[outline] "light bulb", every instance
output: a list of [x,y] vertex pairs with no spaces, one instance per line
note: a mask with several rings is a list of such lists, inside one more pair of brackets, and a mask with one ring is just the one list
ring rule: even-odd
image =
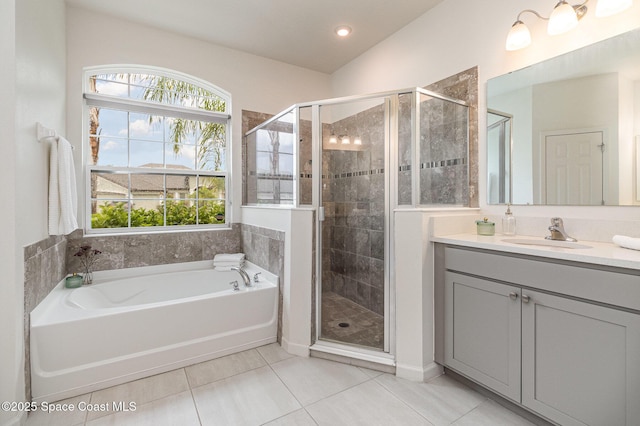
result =
[[350,27],[346,26],[340,26],[335,29],[335,33],[339,36],[341,37],[345,37],[349,35],[351,32],[352,31]]
[[341,143],[344,144],[350,144],[350,138],[347,136],[343,136],[342,139]]
[[632,0],[598,0],[595,13],[597,17],[605,17],[613,15],[623,11],[628,8],[632,5]]
[[578,19],[574,8],[563,0],[561,0],[555,7],[549,19],[547,30],[549,35],[556,35],[564,33],[576,27],[578,23]]
[[506,50],[511,51],[518,50],[527,46],[531,43],[531,37],[530,32],[527,26],[521,21],[516,21],[511,28],[508,34],[506,42]]
[[329,143],[332,144],[337,144],[337,137],[335,135],[331,135],[329,138]]

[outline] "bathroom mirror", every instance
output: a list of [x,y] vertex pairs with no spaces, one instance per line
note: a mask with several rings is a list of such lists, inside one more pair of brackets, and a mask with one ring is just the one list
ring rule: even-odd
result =
[[635,141],[640,132],[640,28],[577,50],[489,80],[487,86],[487,160],[488,204],[506,203],[540,205],[640,205],[639,155]]

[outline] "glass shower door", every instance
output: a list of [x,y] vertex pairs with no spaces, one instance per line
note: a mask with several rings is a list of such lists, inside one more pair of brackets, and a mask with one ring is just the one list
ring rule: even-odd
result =
[[388,220],[387,173],[388,101],[385,97],[320,106],[322,151],[321,205],[324,210],[324,219],[321,223],[321,273],[319,336],[320,340],[343,343],[380,351],[388,351],[388,339],[385,335],[385,317],[388,313],[386,244]]

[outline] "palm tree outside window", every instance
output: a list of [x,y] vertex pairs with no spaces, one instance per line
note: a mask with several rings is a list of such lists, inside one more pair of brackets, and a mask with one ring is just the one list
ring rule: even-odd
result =
[[227,165],[229,160],[231,95],[221,89],[201,80],[169,70],[127,67],[107,68],[88,68],[85,73],[85,116],[88,121],[86,170],[87,180],[86,225],[87,231],[122,232],[144,228],[148,230],[227,227],[229,182]]

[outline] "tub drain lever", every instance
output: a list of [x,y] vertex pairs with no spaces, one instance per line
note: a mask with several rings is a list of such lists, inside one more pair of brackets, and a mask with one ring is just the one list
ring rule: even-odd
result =
[[238,281],[233,281],[228,284],[233,286],[233,291],[239,291],[240,289],[239,290],[239,285]]

